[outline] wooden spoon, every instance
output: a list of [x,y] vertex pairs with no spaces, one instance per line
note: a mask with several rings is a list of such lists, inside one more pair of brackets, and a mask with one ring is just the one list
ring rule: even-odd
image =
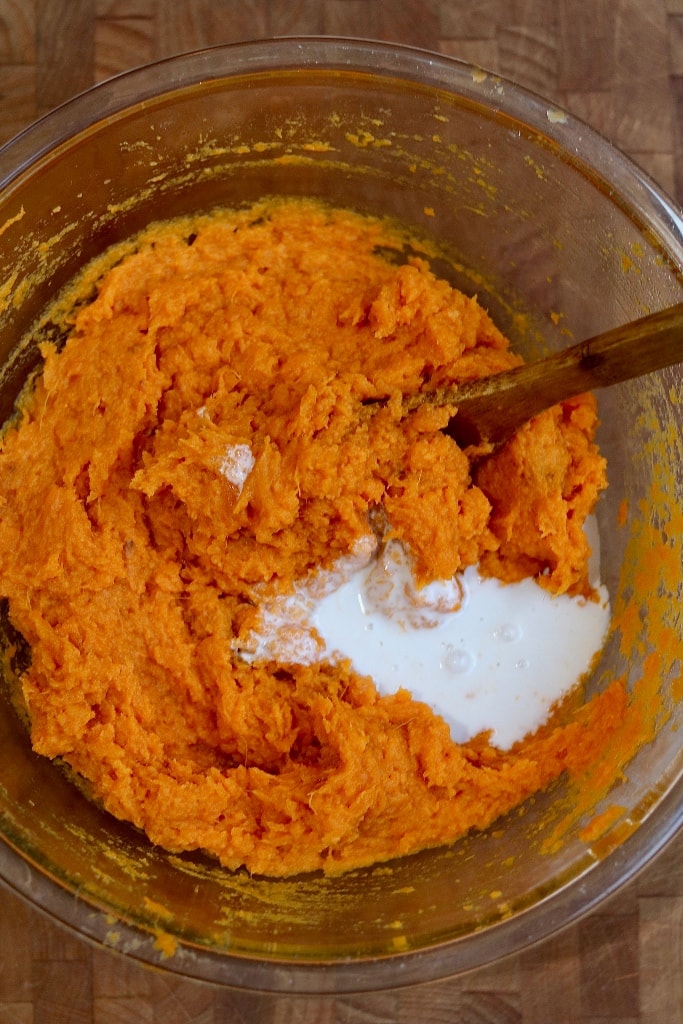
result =
[[438,405],[457,405],[457,412],[444,430],[463,447],[470,445],[490,445],[492,450],[500,446],[525,423],[549,407],[585,392],[619,383],[683,361],[683,303],[600,334],[549,357],[474,381],[408,396],[404,402],[405,411],[412,411],[426,402]]

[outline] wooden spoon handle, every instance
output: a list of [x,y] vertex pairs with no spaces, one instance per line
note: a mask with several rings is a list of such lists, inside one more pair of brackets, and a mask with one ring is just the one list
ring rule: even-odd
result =
[[457,412],[446,431],[462,445],[482,443],[501,444],[527,421],[558,402],[591,390],[612,385],[683,361],[683,303],[590,338],[547,358],[475,381],[406,398],[406,407],[412,409],[425,401],[440,405],[457,404]]

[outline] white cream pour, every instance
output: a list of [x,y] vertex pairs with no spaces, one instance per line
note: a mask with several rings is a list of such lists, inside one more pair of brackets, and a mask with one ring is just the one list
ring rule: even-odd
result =
[[267,658],[306,665],[322,659],[349,660],[358,673],[371,676],[381,694],[391,694],[404,687],[445,719],[456,742],[464,742],[483,730],[492,731],[492,743],[506,749],[545,722],[553,704],[570,690],[589,668],[604,639],[610,616],[608,593],[593,580],[599,595],[598,602],[549,594],[530,579],[510,585],[482,577],[473,566],[452,580],[437,582],[418,590],[413,580],[408,559],[398,543],[390,543],[374,558],[372,541],[330,571],[317,574],[312,584],[303,585],[292,595],[265,602],[261,609],[261,630],[240,653],[249,660]]

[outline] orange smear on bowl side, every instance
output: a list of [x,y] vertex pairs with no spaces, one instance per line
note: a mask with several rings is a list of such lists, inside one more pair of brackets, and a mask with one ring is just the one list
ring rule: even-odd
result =
[[[683,694],[683,666],[681,662],[680,603],[671,597],[680,591],[683,560],[683,513],[676,498],[675,480],[663,466],[656,447],[639,456],[651,460],[652,477],[647,500],[642,502],[629,523],[629,509],[623,502],[618,511],[618,525],[629,530],[610,630],[617,640],[621,657],[629,666],[628,679],[624,678],[625,703],[613,730],[608,730],[600,757],[576,777],[554,811],[554,822],[542,845],[546,853],[558,849],[580,821],[608,798],[614,784],[627,778],[633,758],[670,724],[672,710]],[[637,826],[641,814],[647,812],[650,803],[646,800],[642,809],[632,809],[629,818],[610,827],[611,808],[599,812],[579,834],[597,858],[605,855]],[[651,437],[658,437],[659,424],[654,416],[646,421]],[[680,437],[671,438],[672,450],[680,449]]]
[[[385,222],[296,200],[155,226],[101,279],[95,299],[77,307],[65,345],[43,344],[44,368],[2,441],[0,456],[0,577],[12,620],[32,651],[22,682],[35,750],[68,763],[107,810],[145,830],[151,841],[173,851],[204,849],[228,867],[279,877],[320,869],[333,873],[454,841],[471,829],[484,827],[566,772],[602,783],[603,750],[630,728],[629,697],[618,680],[584,705],[573,698],[538,733],[503,751],[485,733],[457,745],[443,720],[404,690],[386,697],[347,664],[244,661],[238,647],[258,622],[260,604],[387,533],[410,552],[419,585],[449,577],[471,565],[508,583],[532,576],[548,591],[592,598],[584,523],[605,483],[605,464],[593,441],[597,413],[591,396],[574,399],[541,415],[478,469],[442,430],[449,414],[429,408],[403,418],[401,395],[495,372],[520,362],[482,307],[431,273],[426,261],[413,256],[398,266],[403,239]],[[380,408],[364,400],[389,397]]]
[[579,834],[581,839],[586,842],[593,842],[601,837],[612,828],[612,827],[624,814],[626,809],[619,805],[612,805],[601,813],[597,815],[583,828]]

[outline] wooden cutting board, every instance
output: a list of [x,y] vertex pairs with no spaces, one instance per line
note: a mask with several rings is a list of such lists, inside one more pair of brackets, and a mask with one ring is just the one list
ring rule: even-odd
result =
[[[593,124],[644,167],[664,189],[683,203],[683,0],[310,0],[0,0],[0,144],[38,116],[99,80],[139,64],[203,45],[276,35],[321,34],[382,38],[438,50],[516,79]],[[683,835],[637,879],[581,923],[533,949],[463,978],[422,988],[355,997],[302,999],[225,992],[150,970],[80,942],[10,894],[0,893],[0,1024],[259,1024],[618,1024],[679,1024],[683,1019]]]

